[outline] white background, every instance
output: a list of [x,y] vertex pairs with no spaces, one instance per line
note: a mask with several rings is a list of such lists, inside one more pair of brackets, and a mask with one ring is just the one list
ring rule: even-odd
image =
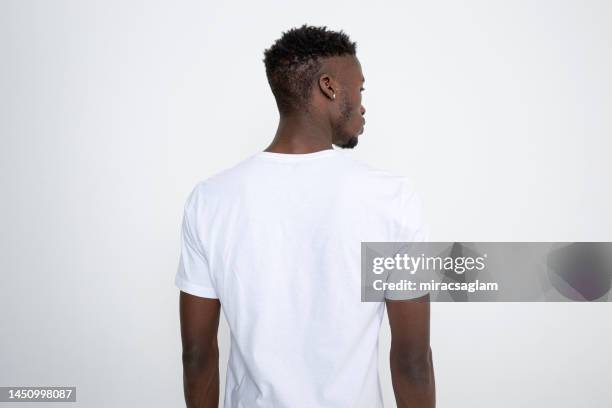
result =
[[[266,147],[276,131],[278,114],[264,74],[263,51],[287,29],[306,23],[344,31],[356,42],[365,77],[366,129],[354,154],[374,165],[411,177],[422,192],[435,241],[612,241],[611,151],[612,119],[612,5],[605,1],[465,1],[373,3],[312,1],[296,2],[72,1],[0,1],[0,6],[0,215],[0,386],[76,385],[78,403],[69,407],[181,406],[183,402],[177,289],[172,284],[178,261],[180,219],[185,198],[195,183]],[[609,370],[611,335],[610,304],[436,304],[432,305],[432,340],[439,407],[601,407],[610,402]],[[394,406],[388,366],[389,333],[385,323],[381,338],[381,377],[387,406]],[[220,333],[223,380],[229,335],[224,321]]]

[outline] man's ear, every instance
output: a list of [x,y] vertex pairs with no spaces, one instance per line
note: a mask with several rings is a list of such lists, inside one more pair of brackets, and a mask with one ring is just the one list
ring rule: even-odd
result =
[[331,100],[335,99],[337,91],[337,87],[335,82],[329,74],[324,73],[320,76],[318,81],[319,87],[322,93]]

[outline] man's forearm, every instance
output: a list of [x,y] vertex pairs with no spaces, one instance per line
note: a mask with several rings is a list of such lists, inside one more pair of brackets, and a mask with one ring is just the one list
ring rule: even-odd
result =
[[431,349],[421,355],[407,355],[392,348],[390,357],[392,380],[397,406],[397,408],[435,408],[435,383],[432,358]]
[[218,408],[219,398],[219,357],[216,343],[213,348],[204,353],[196,352],[183,352],[183,368],[184,392],[187,408]]

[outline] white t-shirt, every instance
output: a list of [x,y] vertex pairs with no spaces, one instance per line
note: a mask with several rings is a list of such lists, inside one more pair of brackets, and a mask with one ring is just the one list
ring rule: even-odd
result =
[[181,256],[174,284],[181,290],[196,296],[219,299],[231,332],[231,348],[226,378],[225,407],[306,408],[375,408],[383,406],[378,371],[378,335],[384,311],[384,302],[361,303],[361,241],[423,241],[427,234],[422,218],[420,199],[407,178],[374,169],[352,157],[350,152],[330,149],[307,154],[257,153],[233,167],[197,184],[186,201],[182,229]]

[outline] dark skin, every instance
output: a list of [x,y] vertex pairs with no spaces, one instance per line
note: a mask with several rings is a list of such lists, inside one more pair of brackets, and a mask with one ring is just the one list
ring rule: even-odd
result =
[[[265,151],[290,154],[305,154],[333,148],[333,145],[352,149],[357,143],[358,136],[363,133],[365,108],[361,105],[361,95],[364,79],[358,59],[353,56],[325,58],[318,81],[313,88],[311,104],[305,111],[281,117],[274,139]],[[435,388],[431,349],[429,339],[430,305],[428,296],[415,300],[386,302],[392,337],[390,356],[392,381],[398,408],[435,408]],[[217,337],[221,305],[219,300],[198,297],[180,291],[180,316],[183,353],[184,393],[188,408],[217,408],[219,401],[219,356]]]
[[432,356],[430,345],[430,306],[429,295],[415,300],[386,300],[386,306],[392,335],[390,355],[390,363],[393,387],[398,408],[435,408],[435,383]]
[[217,408],[219,400],[219,355],[217,338],[221,304],[218,299],[211,299],[195,296],[181,291],[179,302],[182,345],[182,354],[184,393],[187,408]]

